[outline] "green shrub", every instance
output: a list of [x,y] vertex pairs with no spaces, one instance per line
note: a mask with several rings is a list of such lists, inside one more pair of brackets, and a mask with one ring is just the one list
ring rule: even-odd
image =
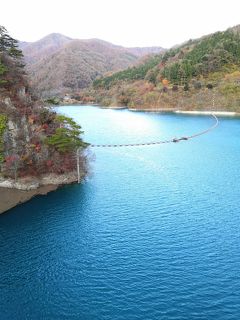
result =
[[58,115],[55,120],[58,124],[59,126],[56,130],[54,134],[46,138],[45,142],[49,145],[53,146],[60,152],[64,153],[69,151],[73,151],[80,147],[84,148],[88,146],[88,144],[84,142],[83,141],[80,136],[83,132],[82,130],[81,132],[81,126],[76,123],[72,118],[67,117],[63,115]]

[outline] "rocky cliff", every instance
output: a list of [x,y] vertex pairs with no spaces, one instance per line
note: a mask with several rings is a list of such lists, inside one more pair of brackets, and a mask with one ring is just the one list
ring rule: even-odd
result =
[[[16,41],[9,36],[4,28],[0,26],[0,187],[27,190],[36,190],[40,187],[52,184],[57,186],[63,184],[70,183],[77,180],[76,173],[76,151],[80,146],[82,151],[80,155],[81,173],[82,179],[87,173],[87,161],[85,151],[87,144],[83,142],[81,127],[71,119],[57,114],[48,108],[35,97],[29,89],[28,82],[24,69],[21,52],[17,48]],[[1,198],[3,193],[1,191],[0,196],[0,202],[4,201]]]

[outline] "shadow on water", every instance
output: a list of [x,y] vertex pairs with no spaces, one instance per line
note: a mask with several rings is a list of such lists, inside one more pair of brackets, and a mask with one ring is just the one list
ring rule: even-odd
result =
[[[86,205],[87,201],[89,197],[88,195],[91,188],[87,182],[84,183],[64,186],[55,191],[51,192],[46,195],[39,195],[27,202],[19,205],[16,207],[1,215],[0,216],[0,229],[5,227],[9,227],[17,225],[20,227],[31,225],[37,220],[39,222],[46,223],[51,216],[57,219],[71,219],[71,216],[80,216],[84,213],[84,209]],[[68,206],[73,207],[77,205],[77,210],[68,210]]]

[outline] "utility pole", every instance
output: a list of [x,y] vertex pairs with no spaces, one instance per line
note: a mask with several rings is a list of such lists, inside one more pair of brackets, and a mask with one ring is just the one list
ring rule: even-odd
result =
[[80,158],[79,160],[80,156],[80,146],[77,150],[77,168],[78,182],[79,185],[80,181],[80,164],[79,162]]

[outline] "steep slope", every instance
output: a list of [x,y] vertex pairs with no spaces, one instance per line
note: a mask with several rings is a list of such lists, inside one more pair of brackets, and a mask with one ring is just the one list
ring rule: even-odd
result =
[[52,34],[40,40],[32,43],[20,42],[19,46],[23,50],[27,70],[31,79],[31,84],[36,91],[44,97],[49,97],[57,95],[63,95],[70,92],[75,92],[90,85],[94,79],[99,76],[126,68],[135,64],[143,55],[150,54],[161,51],[161,47],[137,48],[124,48],[99,39],[82,40],[72,39],[60,34]]
[[98,79],[94,81],[93,86],[95,90],[91,92],[91,96],[95,96],[97,102],[101,102],[105,104],[110,104],[128,105],[129,107],[142,109],[147,108],[207,109],[211,108],[212,104],[213,96],[215,97],[215,108],[225,110],[240,111],[240,35],[239,31],[240,27],[236,26],[223,32],[219,32],[194,40],[190,40],[182,45],[169,50],[162,54],[151,57],[141,64],[137,66]]
[[[31,93],[21,60],[21,52],[17,50],[15,40],[9,37],[4,28],[0,26],[0,41],[1,45],[0,50],[0,182],[5,183],[4,179],[11,178],[15,180],[24,177],[39,179],[43,175],[50,176],[51,173],[58,177],[63,174],[67,175],[76,171],[76,149],[80,146],[84,148],[87,146],[82,140],[80,136],[81,132],[80,127],[70,119],[56,114],[38,101]],[[86,174],[86,159],[82,153],[82,175]],[[59,184],[64,183],[60,177]]]

